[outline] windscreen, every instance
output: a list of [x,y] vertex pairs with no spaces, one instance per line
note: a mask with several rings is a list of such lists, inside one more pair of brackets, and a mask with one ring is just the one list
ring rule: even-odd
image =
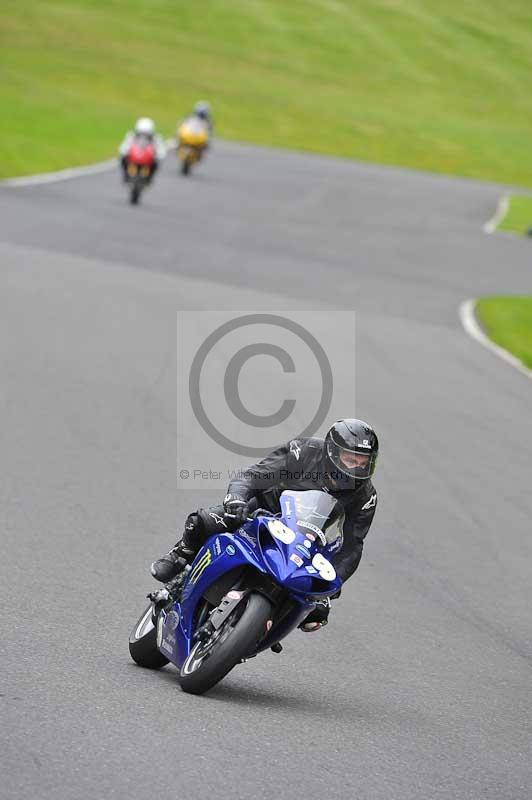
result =
[[301,491],[293,491],[287,490],[281,494],[281,505],[282,517],[285,524],[293,530],[298,530],[306,536],[318,538],[323,545],[329,545],[338,544],[342,537],[343,509],[336,499],[328,494],[319,490]]

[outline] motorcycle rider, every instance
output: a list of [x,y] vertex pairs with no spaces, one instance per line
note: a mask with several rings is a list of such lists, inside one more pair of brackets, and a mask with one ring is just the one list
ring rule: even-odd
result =
[[213,133],[213,124],[212,113],[210,105],[207,101],[201,100],[196,103],[190,116],[184,120],[195,119],[203,121],[207,127],[209,136]]
[[[345,582],[356,570],[361,559],[364,541],[374,517],[377,501],[377,495],[371,479],[376,467],[379,446],[377,435],[371,426],[359,419],[344,419],[334,423],[323,440],[315,437],[295,439],[283,445],[230,481],[227,494],[222,505],[197,510],[188,516],[182,538],[170,552],[153,563],[151,567],[152,575],[158,580],[166,583],[176,576],[186,563],[191,563],[206,539],[217,532],[234,530],[241,525],[251,510],[262,507],[276,514],[280,511],[279,499],[283,490],[320,490],[331,494],[342,506],[344,514],[342,547],[332,557],[332,562],[340,579]],[[317,630],[327,623],[330,609],[330,600],[319,603],[299,627],[306,632]],[[230,519],[223,514],[231,515],[234,519]]]
[[198,101],[195,105],[191,114],[186,117],[177,124],[176,133],[176,138],[179,143],[180,137],[180,128],[188,127],[195,131],[199,131],[204,130],[207,135],[207,141],[203,148],[204,151],[209,147],[211,138],[213,131],[213,124],[211,108],[209,103],[205,101]]
[[148,180],[151,181],[160,163],[164,158],[166,154],[166,148],[162,139],[156,132],[156,127],[154,122],[151,118],[145,117],[141,117],[136,122],[133,131],[128,131],[119,147],[120,162],[123,172],[124,181],[127,181],[127,155],[132,145],[137,141],[146,141],[154,145],[155,157]]

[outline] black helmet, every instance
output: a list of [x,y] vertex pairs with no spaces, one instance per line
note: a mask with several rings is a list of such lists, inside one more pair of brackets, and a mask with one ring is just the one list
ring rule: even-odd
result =
[[362,420],[354,419],[345,419],[337,422],[330,428],[325,439],[325,453],[329,468],[332,472],[333,484],[343,485],[347,488],[346,483],[352,488],[360,481],[368,480],[373,474],[375,470],[379,448],[377,435],[371,426]]

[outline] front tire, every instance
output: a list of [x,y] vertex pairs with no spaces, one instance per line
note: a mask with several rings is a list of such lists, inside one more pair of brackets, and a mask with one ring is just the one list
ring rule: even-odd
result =
[[140,188],[139,183],[135,182],[131,190],[130,196],[130,200],[131,204],[135,205],[138,204],[140,196]]
[[157,630],[153,623],[152,614],[152,607],[151,603],[138,620],[131,633],[129,640],[129,649],[132,659],[140,666],[150,669],[159,669],[166,665],[170,661],[157,649]]
[[272,608],[269,600],[260,594],[252,593],[243,602],[245,606],[243,612],[239,605],[218,631],[205,642],[199,641],[194,644],[180,671],[179,682],[185,693],[202,694],[210,689],[229,673],[234,666],[247,656],[253,653],[258,643],[266,633],[266,623],[271,618]]

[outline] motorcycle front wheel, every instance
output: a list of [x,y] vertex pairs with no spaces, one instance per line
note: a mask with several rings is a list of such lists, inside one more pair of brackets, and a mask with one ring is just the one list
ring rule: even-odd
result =
[[157,630],[153,623],[152,612],[152,605],[150,604],[140,617],[132,631],[129,640],[129,649],[132,659],[139,665],[145,668],[152,669],[159,669],[169,663],[167,658],[157,649]]
[[199,639],[193,644],[189,655],[181,667],[179,681],[182,689],[186,692],[196,694],[203,694],[216,684],[247,656],[253,654],[258,643],[267,632],[267,622],[271,618],[272,608],[269,600],[260,594],[252,593],[235,608],[233,612],[215,632],[206,640]]
[[130,200],[131,204],[135,205],[138,204],[140,196],[140,187],[136,184],[132,187],[130,195]]

